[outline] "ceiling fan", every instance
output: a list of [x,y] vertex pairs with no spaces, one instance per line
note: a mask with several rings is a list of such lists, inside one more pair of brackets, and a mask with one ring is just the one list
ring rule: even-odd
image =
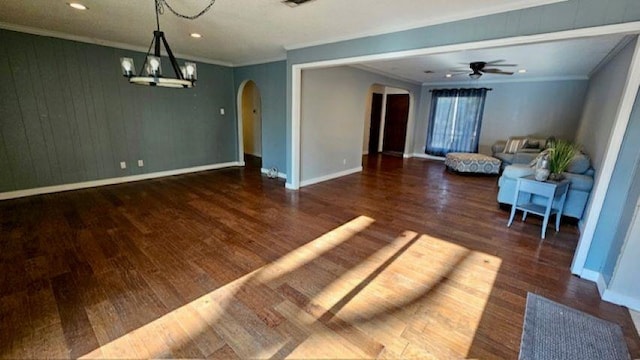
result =
[[[513,72],[503,70],[496,67],[513,67],[518,65],[516,64],[503,64],[504,60],[495,60],[487,62],[483,61],[478,61],[472,62],[468,64],[472,72],[467,75],[473,79],[478,79],[485,73],[500,75],[513,75]],[[461,74],[470,72],[466,68],[464,69],[455,69],[449,71],[452,73],[456,73]]]
[[290,7],[295,7],[303,4],[312,0],[284,0],[282,2]]

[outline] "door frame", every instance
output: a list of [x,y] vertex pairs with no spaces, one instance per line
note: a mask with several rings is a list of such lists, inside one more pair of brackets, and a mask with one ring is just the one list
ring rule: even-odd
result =
[[382,124],[383,113],[384,105],[384,87],[382,92],[376,92],[372,90],[376,84],[373,84],[369,90],[369,98],[366,104],[369,108],[365,110],[365,125],[367,122],[367,116],[368,118],[369,127],[364,129],[367,134],[368,132],[368,141],[366,145],[366,151],[365,149],[365,145],[363,142],[363,155],[367,155],[371,153],[371,131],[373,122],[371,121],[373,117],[373,100],[376,94],[380,96],[380,113],[377,120],[379,129],[378,130],[378,138],[375,149],[375,153],[379,153],[379,148],[380,128]]
[[[546,33],[470,42],[410,50],[316,61],[291,65],[291,76],[290,80],[291,96],[290,110],[291,114],[291,135],[290,144],[291,154],[289,164],[290,172],[287,177],[286,188],[296,190],[300,188],[300,155],[302,75],[302,70],[307,69],[356,64],[361,62],[379,60],[389,60],[413,56],[514,45],[529,44],[552,41],[616,34],[640,34],[640,21],[626,23],[583,28]],[[582,275],[595,230],[617,160],[630,116],[640,84],[640,43],[637,43],[614,122],[599,177],[594,185],[591,197],[591,205],[584,224],[584,228],[577,247],[571,267],[572,274]]]

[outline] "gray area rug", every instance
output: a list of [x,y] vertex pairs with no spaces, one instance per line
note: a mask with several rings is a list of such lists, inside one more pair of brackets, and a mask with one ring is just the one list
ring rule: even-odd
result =
[[519,360],[548,359],[600,359],[604,360],[613,359],[627,360],[631,358],[620,326],[568,307],[532,293],[528,293]]

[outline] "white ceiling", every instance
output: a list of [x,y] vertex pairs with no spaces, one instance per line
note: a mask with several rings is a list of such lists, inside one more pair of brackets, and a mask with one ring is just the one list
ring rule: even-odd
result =
[[[279,0],[217,0],[211,11],[195,21],[181,19],[166,11],[160,21],[174,52],[183,56],[236,65],[284,58],[285,49],[401,30],[557,2],[565,0],[412,0],[315,0],[294,8],[285,5]],[[153,0],[74,0],[88,6],[90,10],[80,11],[72,9],[66,4],[68,0],[0,0],[0,27],[37,33],[36,28],[69,35],[78,40],[145,50],[151,40],[155,24]],[[186,14],[194,14],[208,4],[208,0],[167,0],[175,9]],[[203,39],[193,39],[188,36],[192,32],[202,33]]]
[[[514,81],[539,79],[570,78],[587,78],[590,74],[603,60],[607,55],[623,41],[625,35],[609,35],[603,36],[515,46],[481,49],[412,57],[388,61],[369,62],[357,66],[363,69],[418,83],[449,83],[472,82],[468,75],[472,70],[446,79],[445,75],[452,69],[468,68],[467,64],[473,61],[484,61],[505,60],[505,64],[517,64],[517,67],[502,67],[503,70],[516,72],[510,76],[506,75],[484,74],[478,82],[497,81]],[[527,73],[518,73],[518,69],[526,69]],[[425,74],[425,70],[430,70],[435,73]]]

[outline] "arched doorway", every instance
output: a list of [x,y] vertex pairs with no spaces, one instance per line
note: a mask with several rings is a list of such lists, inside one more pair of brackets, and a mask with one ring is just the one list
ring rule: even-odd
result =
[[254,166],[260,169],[262,160],[262,129],[261,106],[261,99],[259,90],[255,82],[248,80],[241,84],[238,93],[238,128],[239,160],[250,166]]

